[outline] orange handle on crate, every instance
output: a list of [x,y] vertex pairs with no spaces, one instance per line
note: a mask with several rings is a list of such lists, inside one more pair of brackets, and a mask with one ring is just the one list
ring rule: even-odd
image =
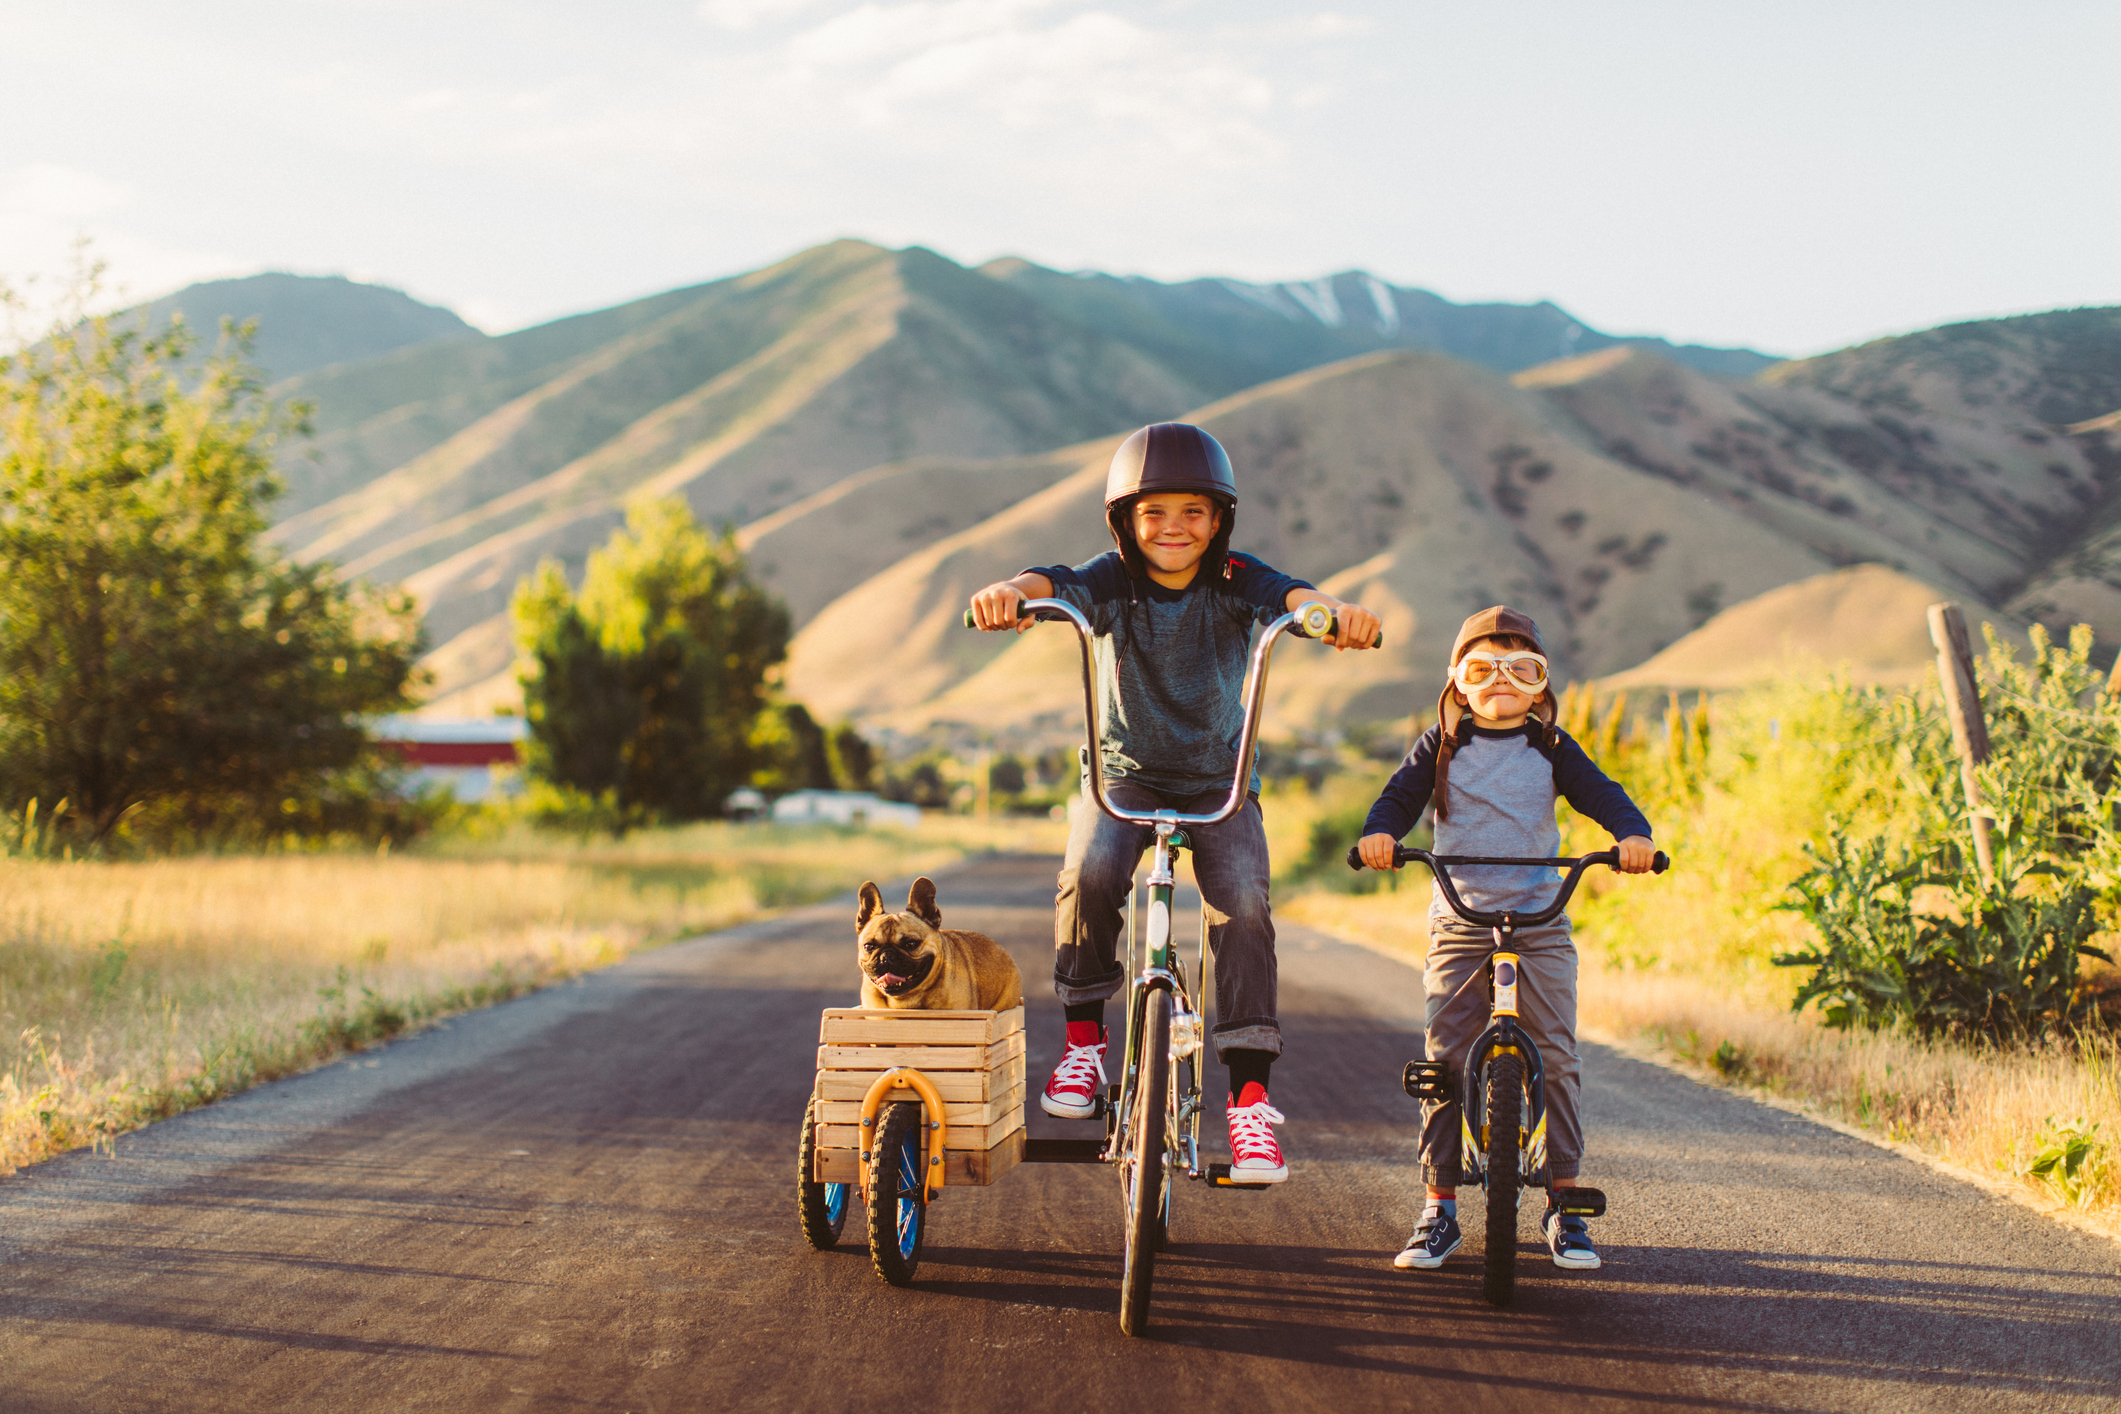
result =
[[945,1181],[947,1129],[947,1115],[939,1094],[931,1081],[917,1070],[909,1067],[899,1067],[884,1072],[870,1087],[862,1103],[860,1126],[863,1145],[858,1171],[858,1180],[864,1204],[869,1201],[869,1168],[876,1117],[889,1092],[899,1089],[912,1089],[925,1107],[928,1118],[923,1147],[923,1169],[926,1175],[926,1201],[932,1201],[939,1196]]

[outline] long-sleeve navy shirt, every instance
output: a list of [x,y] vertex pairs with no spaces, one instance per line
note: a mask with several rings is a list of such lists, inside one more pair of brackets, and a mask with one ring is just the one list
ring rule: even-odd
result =
[[1250,555],[1231,552],[1227,577],[1198,576],[1182,590],[1167,589],[1148,578],[1132,582],[1116,550],[1074,567],[1033,567],[1053,583],[1055,595],[1083,611],[1096,634],[1096,664],[1105,779],[1128,779],[1167,796],[1184,796],[1227,790],[1234,776],[1243,717],[1242,690],[1254,625],[1270,623],[1284,612],[1289,591],[1315,587],[1274,570]]
[[[1553,858],[1560,847],[1554,805],[1558,797],[1620,839],[1651,834],[1650,824],[1620,786],[1605,775],[1564,731],[1550,750],[1540,747],[1544,726],[1535,720],[1511,729],[1472,728],[1471,739],[1455,753],[1448,774],[1449,810],[1436,824],[1435,852],[1442,855]],[[1362,833],[1404,838],[1419,819],[1433,792],[1441,728],[1433,727],[1423,735],[1370,810]],[[1553,869],[1520,866],[1456,866],[1451,871],[1463,899],[1475,909],[1539,909],[1552,895]],[[1432,915],[1447,917],[1449,907],[1439,888],[1432,905]]]

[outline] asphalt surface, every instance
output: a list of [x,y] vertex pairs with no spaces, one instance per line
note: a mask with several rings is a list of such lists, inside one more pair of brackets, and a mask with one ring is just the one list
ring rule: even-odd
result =
[[[1048,1410],[1350,1411],[1365,1409],[2121,1409],[2121,1264],[2115,1248],[1843,1135],[1592,1046],[1587,1063],[1588,1177],[1610,1193],[1601,1272],[1561,1273],[1546,1263],[1525,1215],[1516,1305],[1496,1312],[1479,1297],[1479,1197],[1466,1196],[1467,1247],[1440,1272],[1397,1273],[1388,1264],[1414,1222],[1413,1106],[1396,1087],[1418,1014],[1417,976],[1398,962],[1284,927],[1283,1016],[1290,1050],[1273,1083],[1293,1178],[1264,1194],[1182,1187],[1147,1338],[1118,1332],[1119,1208],[1116,1176],[1102,1167],[1023,1166],[987,1189],[950,1189],[937,1205],[917,1286],[886,1288],[856,1244],[813,1254],[797,1233],[792,1169],[820,1008],[853,999],[851,900],[669,949],[140,1132],[109,1157],[75,1154],[0,1181],[0,1408],[11,1410]],[[1053,860],[1004,858],[966,867],[943,880],[945,921],[1002,938],[1027,972],[1034,1084],[1055,1060],[1061,1017],[1046,987]],[[1037,1117],[1034,1135],[1087,1130]]]

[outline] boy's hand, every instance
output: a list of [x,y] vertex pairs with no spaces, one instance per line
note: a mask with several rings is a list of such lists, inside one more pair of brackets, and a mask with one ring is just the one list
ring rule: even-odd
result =
[[1019,616],[1019,608],[1027,596],[1023,588],[1014,580],[990,585],[973,595],[969,603],[978,629],[990,631],[1013,628],[1020,633],[1030,628],[1036,620]]
[[1391,835],[1381,832],[1363,837],[1358,844],[1359,854],[1367,868],[1383,871],[1402,867],[1395,862],[1395,848],[1398,843]]
[[1336,618],[1335,631],[1321,640],[1339,650],[1372,648],[1376,643],[1381,632],[1381,620],[1373,613],[1359,606],[1312,589],[1292,589],[1285,598],[1285,608],[1292,611],[1309,602],[1322,603],[1334,610]]
[[1352,649],[1370,649],[1377,643],[1381,629],[1381,621],[1377,615],[1357,605],[1343,602],[1337,606],[1335,631],[1322,640],[1339,650]]
[[1649,838],[1641,836],[1632,836],[1618,842],[1619,867],[1622,872],[1634,874],[1647,872],[1651,870],[1655,854],[1655,847]]

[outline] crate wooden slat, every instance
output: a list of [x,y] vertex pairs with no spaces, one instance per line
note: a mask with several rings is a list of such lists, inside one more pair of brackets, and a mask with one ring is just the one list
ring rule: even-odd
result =
[[989,1070],[1025,1054],[1025,1037],[1020,1031],[986,1045],[893,1045],[889,1046],[821,1045],[818,1049],[818,1068],[822,1070],[862,1070],[875,1071],[898,1066],[909,1066],[925,1071]]
[[[991,1183],[1022,1161],[1025,1139],[1023,1131],[1019,1128],[985,1151],[947,1150],[945,1156],[946,1192],[948,1186],[982,1186]],[[816,1151],[815,1182],[858,1183],[859,1153],[855,1149],[821,1148]]]
[[[953,1114],[957,1104],[984,1103],[1022,1088],[1025,1083],[1026,1061],[1020,1056],[1005,1061],[993,1069],[953,1071],[931,1069],[923,1071]],[[842,1069],[820,1071],[816,1090],[820,1099],[829,1102],[858,1102],[865,1098],[870,1086],[885,1067],[870,1070]]]
[[[959,1126],[978,1127],[999,1123],[1013,1112],[1021,1119],[1024,1096],[1020,1087],[990,1100],[958,1103],[945,1098],[946,1117],[954,1134]],[[858,1125],[861,1107],[860,1100],[820,1101],[817,1111],[817,1122],[826,1125]]]
[[[946,1152],[963,1150],[984,1151],[1013,1131],[1021,1131],[1024,1123],[1023,1110],[1020,1103],[992,1123],[983,1125],[950,1125],[946,1138]],[[825,1123],[818,1127],[818,1143],[821,1148],[859,1148],[861,1132],[857,1123],[837,1124]]]
[[827,1045],[982,1045],[1023,1031],[1023,1009],[1019,1007],[1003,1012],[903,1011],[852,1008],[824,1010],[821,1019],[819,1041]]

